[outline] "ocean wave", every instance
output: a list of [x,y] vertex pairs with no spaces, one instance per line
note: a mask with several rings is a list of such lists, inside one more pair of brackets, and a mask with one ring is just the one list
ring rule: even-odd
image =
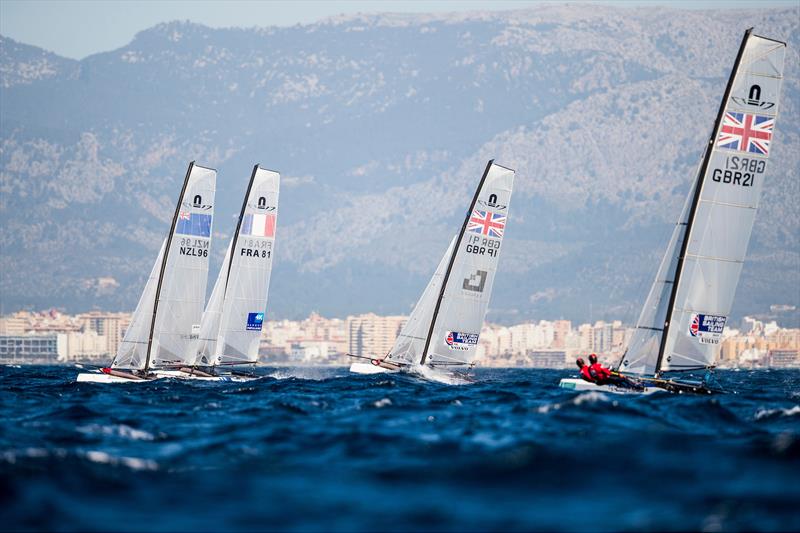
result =
[[791,417],[800,415],[800,405],[796,405],[790,408],[760,409],[755,413],[754,420],[760,420],[768,418],[783,417]]
[[108,425],[90,424],[82,426],[76,428],[76,431],[89,435],[98,435],[119,437],[125,439],[147,441],[152,441],[157,438],[151,433],[122,424]]

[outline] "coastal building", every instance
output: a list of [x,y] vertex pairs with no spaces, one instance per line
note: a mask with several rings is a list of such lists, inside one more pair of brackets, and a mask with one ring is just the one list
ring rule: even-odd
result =
[[29,333],[20,335],[0,335],[0,362],[7,364],[20,363],[29,363],[50,364],[67,360],[67,339],[65,334],[35,334]]
[[383,356],[390,351],[397,336],[400,332],[408,317],[404,316],[379,316],[371,313],[362,315],[348,317],[347,321],[348,341],[348,349],[351,354],[367,357]]

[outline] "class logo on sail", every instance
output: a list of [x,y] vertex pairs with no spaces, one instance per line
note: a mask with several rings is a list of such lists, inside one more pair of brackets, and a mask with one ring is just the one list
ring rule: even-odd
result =
[[272,214],[245,214],[242,223],[240,233],[243,235],[258,237],[274,237],[275,233],[276,216]]
[[248,203],[247,206],[251,208],[270,212],[275,211],[276,207],[267,205],[266,197],[261,196],[256,203]]
[[768,156],[775,121],[774,117],[738,112],[726,112],[720,130],[717,142],[719,148]]
[[482,206],[498,210],[505,210],[508,206],[497,203],[497,194],[490,194],[488,201],[478,200],[478,204]]
[[718,344],[720,340],[726,321],[726,316],[698,314],[692,314],[692,318],[689,325],[689,335],[694,338],[698,339],[701,344]]
[[213,206],[210,204],[204,204],[202,196],[200,194],[196,194],[193,198],[191,202],[185,201],[181,202],[182,205],[187,208],[192,208],[204,210],[210,210]]
[[263,326],[264,312],[255,312],[253,313],[248,313],[246,329],[252,331],[261,331]]
[[468,350],[478,343],[479,334],[475,333],[468,333],[452,331],[448,331],[445,340],[445,342],[450,349],[457,350]]
[[181,211],[179,214],[175,231],[176,234],[188,235],[200,237],[210,237],[211,231],[212,215],[208,214],[193,213]]
[[733,96],[731,98],[737,105],[756,107],[762,110],[766,110],[775,106],[774,102],[769,102],[760,100],[761,88],[758,84],[754,84],[749,88],[748,98]]
[[503,237],[507,216],[505,215],[477,209],[474,209],[468,223],[467,231],[484,235],[491,237],[499,238]]

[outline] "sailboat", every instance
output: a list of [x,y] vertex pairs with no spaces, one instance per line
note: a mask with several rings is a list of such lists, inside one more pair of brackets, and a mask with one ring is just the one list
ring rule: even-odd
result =
[[230,242],[200,326],[198,339],[189,346],[188,365],[181,368],[181,377],[200,378],[225,377],[248,379],[248,375],[237,372],[222,373],[218,370],[224,366],[253,365],[257,363],[259,345],[266,309],[273,259],[278,210],[280,174],[254,165],[233,237]]
[[[639,318],[628,348],[615,368],[621,374],[635,376],[642,385],[678,392],[712,393],[720,389],[713,382],[712,370],[724,329],[730,313],[764,182],[777,115],[786,43],[753,34],[751,27],[745,33],[697,174]],[[559,384],[563,388],[578,390],[608,390],[612,392],[629,392],[612,386],[599,386],[582,380],[565,379]],[[674,378],[680,373],[705,372],[703,381],[690,381]]]
[[80,373],[77,377],[77,382],[116,383],[143,382],[161,377],[178,376],[180,372],[172,369],[186,363],[187,347],[192,343],[195,330],[199,327],[205,299],[217,171],[190,162],[172,219],[169,233],[163,242],[129,326],[110,366],[97,371]]
[[365,374],[381,372],[412,372],[425,378],[448,383],[469,382],[468,370],[472,368],[477,352],[479,336],[490,298],[506,225],[515,171],[497,164],[492,160],[487,165],[465,217],[459,233],[452,239],[433,276],[426,287],[389,353],[382,357],[351,356],[369,361],[352,363],[351,372]]

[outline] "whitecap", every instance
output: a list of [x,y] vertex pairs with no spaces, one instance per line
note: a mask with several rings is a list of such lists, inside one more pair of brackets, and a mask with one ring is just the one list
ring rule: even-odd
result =
[[383,398],[373,403],[373,406],[377,408],[381,408],[383,407],[392,405],[392,401],[388,398]]
[[82,433],[92,435],[100,434],[106,436],[115,436],[131,440],[151,441],[155,440],[155,436],[149,432],[131,427],[124,424],[110,425],[105,425],[92,424],[76,428],[76,430]]
[[93,462],[103,464],[108,464],[114,466],[122,465],[133,470],[157,470],[157,465],[154,461],[132,457],[116,457],[105,452],[96,450],[91,450],[85,453],[86,458]]
[[763,418],[771,417],[776,415],[780,417],[800,415],[800,405],[796,405],[790,408],[764,409],[759,409],[755,414],[755,420],[760,420]]

